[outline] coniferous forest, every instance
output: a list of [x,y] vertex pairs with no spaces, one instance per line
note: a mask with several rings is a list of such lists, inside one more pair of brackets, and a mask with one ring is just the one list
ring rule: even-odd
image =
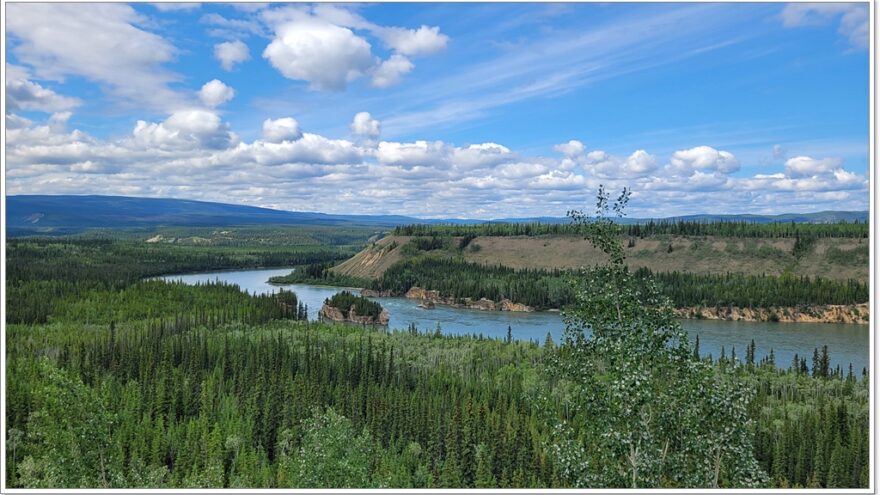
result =
[[[118,240],[20,239],[7,242],[6,473],[9,487],[254,487],[866,487],[869,479],[869,378],[860,370],[829,368],[827,349],[784,363],[756,359],[753,346],[743,354],[702,360],[669,312],[668,287],[686,286],[689,280],[627,271],[620,263],[564,277],[487,268],[482,287],[449,290],[519,291],[527,295],[535,283],[558,299],[535,300],[537,306],[565,305],[570,328],[562,342],[529,342],[443,335],[441,329],[380,329],[312,322],[293,292],[254,296],[224,283],[189,285],[149,279],[165,273],[260,266],[326,264],[351,254],[331,247],[253,248],[249,247],[151,246]],[[737,282],[730,294],[749,288],[794,286],[792,297],[861,297],[865,288],[826,286],[814,281],[780,284],[760,280]],[[617,260],[611,226],[585,227],[592,240]],[[617,315],[588,309],[614,307],[622,307],[626,325]],[[584,339],[583,325],[589,325],[601,339]],[[424,264],[406,268],[424,273],[435,268]],[[658,329],[646,334],[622,329]],[[721,296],[684,294],[684,298]]]

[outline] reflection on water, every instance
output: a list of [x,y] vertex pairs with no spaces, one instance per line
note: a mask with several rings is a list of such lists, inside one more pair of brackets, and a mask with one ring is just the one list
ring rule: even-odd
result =
[[[701,354],[719,357],[723,345],[727,354],[735,347],[738,356],[743,357],[748,344],[753,338],[757,346],[756,359],[761,359],[773,349],[777,365],[788,368],[795,353],[806,357],[809,366],[814,348],[828,345],[832,366],[847,367],[851,362],[857,373],[869,366],[869,325],[749,322],[697,320],[683,320],[682,325],[692,337],[699,334]],[[548,332],[557,340],[565,327],[559,314],[547,312],[528,313],[494,312],[437,306],[433,309],[421,309],[416,302],[402,298],[376,298],[391,315],[389,328],[404,329],[414,323],[420,330],[434,330],[439,322],[444,334],[470,334],[504,338],[510,328],[513,338],[543,342]],[[291,269],[262,269],[258,270],[229,271],[167,276],[161,278],[192,283],[220,280],[237,285],[251,293],[264,293],[278,291],[280,287],[267,284],[269,277],[288,274]],[[315,318],[324,300],[343,288],[295,284],[283,287],[296,293],[299,300],[308,305],[310,318]]]

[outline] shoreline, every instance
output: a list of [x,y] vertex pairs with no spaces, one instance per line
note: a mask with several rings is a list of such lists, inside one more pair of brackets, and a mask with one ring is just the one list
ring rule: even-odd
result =
[[[869,302],[851,305],[821,305],[802,308],[792,307],[749,308],[731,307],[708,307],[692,306],[673,309],[679,319],[788,323],[832,323],[862,325],[869,325]],[[399,297],[419,301],[421,306],[427,309],[434,305],[441,305],[456,308],[486,311],[536,312],[559,313],[559,308],[539,310],[522,304],[514,303],[506,299],[497,302],[483,298],[476,300],[466,298],[464,303],[455,302],[452,298],[440,296],[437,291],[413,287],[404,294],[399,294],[362,288],[360,294],[365,297]]]

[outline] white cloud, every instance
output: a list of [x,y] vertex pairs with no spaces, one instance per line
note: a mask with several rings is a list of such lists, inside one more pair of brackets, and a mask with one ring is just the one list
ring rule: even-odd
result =
[[213,108],[223,104],[229,101],[234,97],[235,93],[234,89],[228,86],[221,81],[214,79],[204,84],[198,93],[200,100],[207,106]]
[[213,27],[208,31],[211,36],[223,38],[237,39],[251,35],[263,36],[264,32],[262,26],[254,20],[250,19],[236,19],[228,18],[216,13],[209,13],[201,17],[199,22]]
[[417,29],[409,29],[397,27],[380,28],[376,30],[376,34],[391,48],[399,54],[410,56],[416,56],[429,55],[445,49],[449,38],[445,34],[441,34],[438,26],[431,27],[423,25]]
[[371,139],[377,139],[380,134],[380,122],[377,120],[372,118],[371,114],[367,112],[359,112],[354,117],[350,127],[352,132],[356,135]]
[[673,174],[686,176],[698,171],[712,171],[727,174],[735,172],[740,168],[739,162],[732,153],[725,151],[720,151],[708,146],[699,146],[691,149],[677,151],[673,154],[667,167],[668,171]]
[[407,58],[401,55],[395,54],[388,59],[384,61],[374,69],[372,76],[372,85],[379,88],[386,88],[398,84],[403,76],[412,70],[415,66]]
[[843,161],[837,158],[815,159],[808,156],[798,156],[788,159],[785,163],[785,169],[788,176],[795,178],[808,177],[816,175],[825,174],[840,169]]
[[230,130],[228,124],[224,124],[216,113],[205,110],[182,110],[172,114],[164,121],[160,123],[149,123],[142,120],[138,121],[132,133],[135,143],[143,147],[155,147],[161,150],[189,150],[202,148],[211,149],[225,149],[235,144],[238,139]]
[[558,152],[570,158],[575,157],[582,155],[585,151],[585,146],[581,141],[575,140],[571,140],[568,142],[555,145],[553,149]]
[[76,98],[64,96],[29,80],[29,74],[25,68],[7,63],[6,68],[6,94],[8,110],[15,111],[19,110],[49,112],[55,112],[74,108],[80,105],[81,101]]
[[14,114],[6,114],[6,128],[12,130],[24,128],[30,126],[32,123],[32,121],[24,117]]
[[10,3],[6,8],[7,31],[16,42],[10,46],[19,61],[33,68],[36,79],[62,80],[67,76],[76,75],[101,84],[113,95],[127,102],[155,109],[173,110],[186,105],[186,98],[168,86],[180,77],[162,66],[172,60],[176,53],[175,47],[166,40],[139,27],[151,22],[128,5],[104,3],[78,4],[54,3]]
[[235,65],[241,63],[250,59],[249,47],[243,42],[239,40],[234,41],[224,42],[214,45],[214,56],[221,63],[221,67],[227,71],[233,70]]
[[781,14],[783,25],[787,27],[796,27],[825,24],[839,17],[840,21],[838,30],[841,35],[847,38],[852,46],[858,48],[867,48],[869,40],[869,7],[867,3],[791,3],[786,5]]
[[155,8],[161,12],[172,12],[187,11],[194,10],[199,8],[201,4],[200,3],[184,2],[164,2],[160,3],[154,3],[152,4]]
[[463,170],[471,170],[494,166],[511,161],[517,157],[511,150],[501,144],[491,143],[486,143],[471,145],[453,150],[451,158],[452,164],[456,167]]
[[441,166],[447,163],[449,152],[448,147],[441,141],[427,142],[429,141],[420,140],[412,143],[380,142],[378,148],[376,156],[380,163],[405,167],[424,166]]
[[[437,28],[423,25],[416,29],[378,25],[368,21],[350,9],[334,5],[318,4],[313,6],[291,5],[262,11],[259,16],[274,32],[274,39],[262,55],[287,78],[309,82],[311,89],[340,91],[350,82],[369,73],[374,87],[385,88],[399,83],[402,77],[415,69],[411,57],[430,55],[444,49],[449,38]],[[371,45],[364,36],[366,32],[379,39],[394,52],[385,60],[373,54]]]
[[595,175],[602,178],[612,178],[621,179],[646,177],[656,169],[656,158],[648,153],[644,150],[637,150],[629,156],[625,158],[614,156],[600,150],[595,150],[587,154],[584,162],[587,168]]
[[285,23],[277,27],[275,37],[262,54],[276,69],[289,79],[308,81],[312,89],[333,90],[337,91],[346,89],[347,83],[365,74],[374,64],[369,43],[346,28],[315,20],[303,20]]
[[[238,162],[242,160],[249,160],[262,165],[276,166],[287,164],[304,164],[308,165],[317,164],[321,165],[355,163],[361,161],[363,157],[359,149],[350,142],[343,140],[332,140],[316,134],[304,133],[301,137],[295,140],[285,140],[278,142],[256,141],[251,144],[241,144],[235,149],[229,151],[224,157],[226,162]],[[297,173],[301,174],[308,170],[303,168],[297,168]],[[312,173],[323,175],[321,169],[316,169]]]
[[262,132],[264,140],[268,142],[277,143],[284,141],[293,141],[301,138],[302,134],[298,122],[292,118],[288,117],[274,120],[270,119],[265,120],[262,125]]
[[[632,216],[673,215],[702,212],[778,212],[781,204],[789,211],[813,211],[821,209],[863,209],[867,206],[868,182],[864,174],[845,169],[839,159],[817,160],[802,156],[791,159],[783,171],[770,171],[741,179],[721,172],[722,151],[716,160],[706,160],[701,146],[678,153],[677,160],[687,161],[690,173],[679,175],[656,169],[658,160],[644,149],[619,157],[603,151],[564,147],[573,157],[520,156],[503,144],[490,142],[459,146],[441,141],[385,142],[355,142],[302,132],[295,118],[267,119],[263,124],[263,137],[242,143],[215,111],[201,109],[178,110],[159,122],[139,121],[131,135],[121,139],[97,139],[79,130],[66,130],[67,113],[59,112],[38,124],[11,114],[7,115],[7,184],[10,194],[35,193],[102,193],[110,189],[119,193],[236,202],[296,210],[323,210],[331,212],[402,213],[415,215],[495,218],[538,215],[561,215],[568,209],[584,206],[600,183],[614,190],[627,185],[633,189]],[[366,115],[352,121],[353,135],[376,135],[372,117]]]

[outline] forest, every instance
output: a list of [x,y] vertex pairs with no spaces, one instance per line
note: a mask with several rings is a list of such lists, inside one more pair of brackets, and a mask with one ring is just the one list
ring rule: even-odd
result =
[[[784,222],[774,223],[759,223],[744,221],[690,221],[665,219],[636,223],[619,224],[619,235],[643,238],[658,235],[694,236],[715,236],[739,238],[824,238],[829,237],[852,238],[868,238],[869,225],[865,222],[807,223]],[[582,226],[568,222],[564,223],[508,223],[460,224],[415,224],[395,227],[393,235],[414,236],[525,236],[582,234],[584,230]]]
[[[523,295],[535,287],[569,287],[572,326],[564,341],[542,343],[443,335],[441,330],[398,329],[389,331],[311,321],[293,292],[257,296],[223,283],[188,285],[148,279],[164,273],[287,264],[325,266],[346,254],[333,247],[213,247],[133,244],[127,241],[22,239],[8,242],[7,311],[6,476],[10,487],[44,488],[323,487],[866,487],[868,482],[869,378],[864,373],[828,368],[827,351],[785,363],[754,359],[755,351],[703,359],[669,316],[662,295],[652,291],[647,275],[628,271],[583,273],[566,285],[558,273],[518,272],[485,266],[486,285],[472,290],[519,290]],[[604,307],[608,297],[633,296],[621,307],[645,328],[666,328],[670,333],[650,334],[619,333],[611,319],[578,308]],[[454,289],[454,271],[479,268],[420,261],[384,283],[407,283],[427,274]],[[590,292],[591,279],[629,284],[630,290]],[[578,321],[606,333],[602,341],[584,340]],[[651,363],[652,376],[632,375],[634,359]],[[829,297],[827,286],[802,281],[818,297]],[[597,392],[616,401],[583,402],[584,396]],[[599,366],[608,373],[583,375],[578,370]],[[637,407],[645,416],[623,414],[622,407]],[[619,455],[639,444],[641,455]],[[513,284],[514,276],[535,284]],[[572,467],[593,465],[590,472]]]
[[[330,270],[332,263],[319,263],[298,268],[286,276],[270,279],[275,284],[311,283],[349,287],[363,287],[402,295],[413,286],[438,291],[444,297],[499,300],[506,299],[538,309],[562,308],[574,300],[569,280],[578,272],[568,270],[518,269],[497,265],[493,266],[434,256],[417,256],[394,263],[378,280],[366,280],[339,275]],[[720,307],[733,306],[745,308],[797,307],[833,304],[855,304],[867,302],[869,297],[869,284],[853,280],[840,281],[822,278],[784,274],[780,276],[731,273],[715,275],[674,272],[652,272],[645,267],[634,271],[637,278],[654,280],[677,307]]]

